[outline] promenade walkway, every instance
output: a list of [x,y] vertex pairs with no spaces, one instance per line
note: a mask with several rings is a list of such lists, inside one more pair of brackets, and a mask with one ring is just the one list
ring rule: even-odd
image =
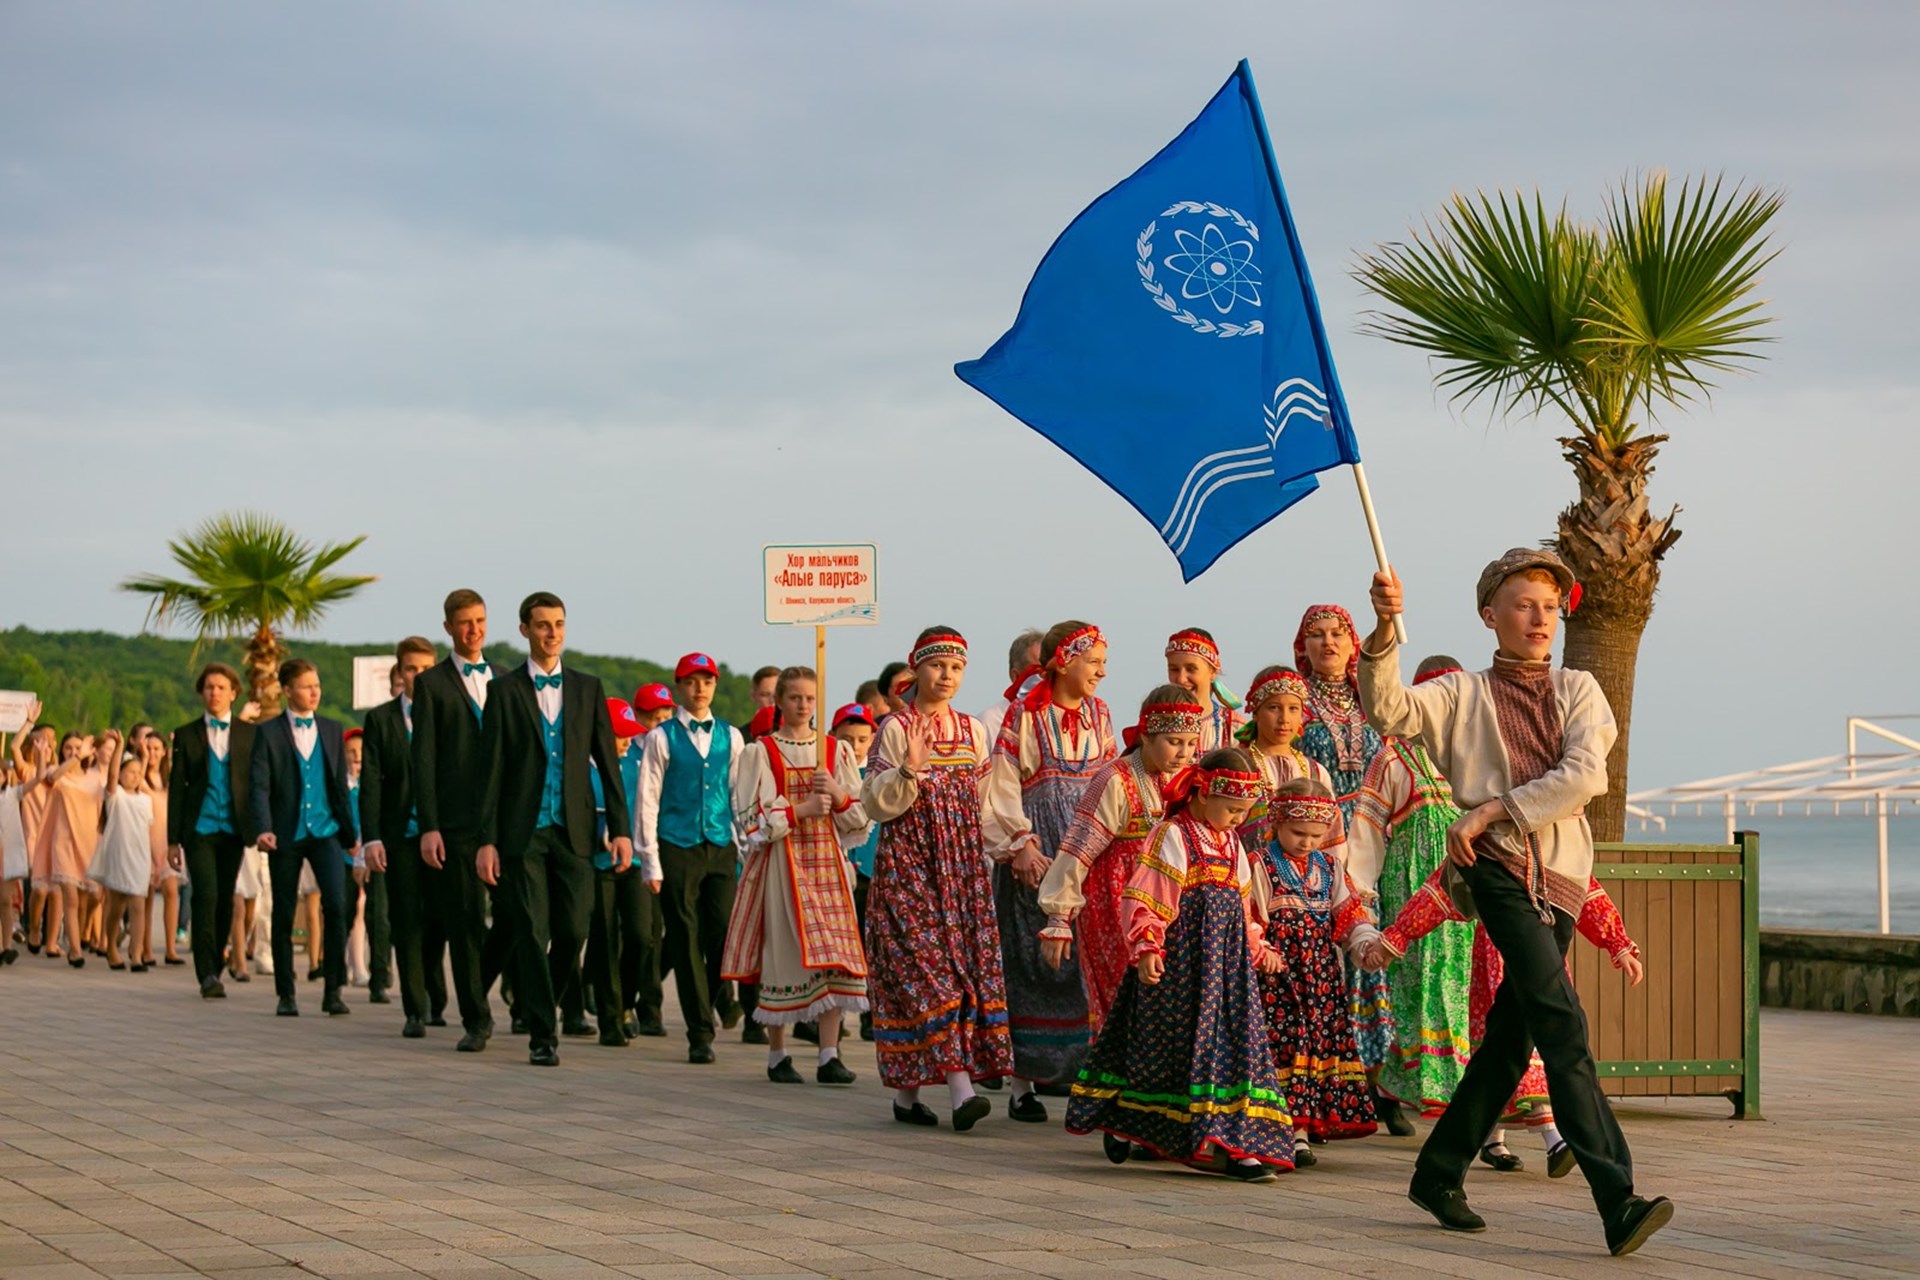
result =
[[181,969],[109,974],[97,959],[79,973],[27,955],[0,974],[0,1280],[197,1273],[262,1280],[301,1276],[587,1277],[836,1276],[1461,1276],[1883,1276],[1920,1274],[1920,1022],[1770,1010],[1763,1020],[1765,1121],[1734,1123],[1724,1101],[1638,1102],[1620,1107],[1644,1189],[1679,1201],[1676,1223],[1631,1260],[1608,1259],[1580,1177],[1550,1183],[1531,1139],[1515,1142],[1532,1167],[1525,1175],[1474,1174],[1469,1191],[1494,1228],[1483,1237],[1444,1236],[1403,1198],[1415,1141],[1378,1139],[1335,1146],[1318,1169],[1247,1187],[1161,1165],[1109,1166],[1094,1140],[1009,1122],[1002,1111],[968,1136],[892,1123],[868,1045],[850,1045],[856,1088],[784,1087],[764,1081],[765,1052],[724,1038],[717,1066],[688,1066],[678,1035],[618,1049],[567,1041],[559,1070],[529,1068],[522,1045],[504,1037],[478,1058],[453,1053],[453,1029],[403,1041],[398,1005],[371,1007],[354,991],[350,1018],[320,1017],[318,989],[303,983],[303,1017],[275,1019],[270,979],[235,987],[225,1003],[201,1002]]

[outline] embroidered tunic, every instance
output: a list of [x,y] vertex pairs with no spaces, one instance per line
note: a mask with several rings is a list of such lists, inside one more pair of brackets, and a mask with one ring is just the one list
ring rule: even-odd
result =
[[850,798],[828,815],[795,819],[794,805],[813,794],[820,753],[817,739],[796,740],[777,733],[761,737],[747,747],[741,765],[737,823],[745,833],[745,852],[722,958],[722,978],[759,984],[755,1021],[781,1025],[812,1020],[831,1010],[867,1010],[867,964],[846,869],[843,841],[864,841],[869,822],[859,799],[860,779],[854,754],[828,738],[828,769]]
[[1150,953],[1163,956],[1163,977],[1149,986],[1130,969],[1070,1098],[1066,1126],[1072,1134],[1103,1130],[1172,1159],[1201,1165],[1219,1154],[1292,1168],[1292,1131],[1259,1003],[1254,965],[1269,950],[1251,902],[1252,874],[1246,854],[1233,832],[1216,832],[1184,813],[1156,828],[1134,869],[1125,894],[1128,947],[1133,960]]
[[1077,960],[1087,1002],[1089,1029],[1096,1036],[1114,1002],[1130,961],[1121,903],[1135,864],[1165,810],[1162,789],[1167,779],[1149,773],[1138,753],[1113,760],[1094,773],[1083,790],[1070,827],[1038,891],[1038,902],[1047,919],[1041,938],[1077,939]]
[[1046,857],[1056,858],[1087,784],[1101,766],[1119,754],[1111,717],[1104,702],[1092,697],[1072,711],[1051,702],[1035,710],[1023,701],[1010,710],[995,747],[992,773],[993,809],[1005,819],[999,837],[989,834],[989,849],[1000,862],[994,869],[994,892],[1001,937],[1015,1075],[1038,1082],[1067,1082],[1077,1077],[1089,1044],[1089,1007],[1076,956],[1055,969],[1040,956],[1039,935],[1048,920],[1035,891],[1016,881],[1009,858],[1031,830]]
[[917,777],[907,770],[907,726],[927,718],[912,705],[887,717],[876,737],[861,797],[867,815],[883,824],[868,895],[865,933],[876,1048],[882,1082],[896,1089],[942,1084],[948,1071],[966,1071],[978,1079],[1001,1078],[1013,1070],[1000,944],[983,843],[983,830],[1001,831],[988,788],[990,757],[984,728],[976,718],[949,712],[937,718],[929,763]]

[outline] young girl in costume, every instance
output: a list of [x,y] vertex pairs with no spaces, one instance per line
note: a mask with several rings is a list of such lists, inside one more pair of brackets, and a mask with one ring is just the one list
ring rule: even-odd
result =
[[1340,815],[1330,789],[1316,780],[1301,778],[1279,786],[1269,800],[1270,837],[1256,862],[1256,894],[1262,906],[1268,941],[1284,959],[1284,966],[1261,977],[1261,995],[1278,1075],[1292,1117],[1296,1168],[1318,1163],[1309,1143],[1368,1136],[1376,1129],[1365,1071],[1356,1053],[1338,947],[1361,950],[1379,938],[1364,901],[1339,859],[1323,847]]
[[999,937],[984,850],[983,829],[999,830],[988,787],[991,749],[980,721],[953,708],[967,665],[967,641],[950,627],[923,630],[912,651],[910,699],[883,721],[861,795],[867,815],[884,824],[871,882],[865,935],[876,1044],[881,1080],[894,1091],[893,1116],[902,1123],[933,1126],[939,1119],[919,1098],[920,1088],[943,1083],[949,1088],[955,1130],[969,1131],[992,1107],[974,1092],[974,1081],[1005,1077],[1013,1069]]
[[1087,999],[1077,967],[1069,958],[1054,966],[1042,958],[1039,935],[1048,917],[1035,892],[1061,845],[1091,777],[1119,753],[1109,709],[1094,694],[1105,673],[1107,645],[1098,627],[1076,620],[1056,624],[1043,635],[1039,652],[1041,671],[1028,692],[1010,706],[994,748],[992,806],[1003,819],[1005,845],[988,845],[996,860],[994,882],[1014,1058],[1010,1113],[1015,1120],[1042,1124],[1049,1118],[1033,1084],[1067,1084],[1077,1077],[1089,1043]]
[[120,764],[116,777],[108,779],[100,813],[100,836],[88,873],[89,879],[103,887],[106,894],[102,920],[105,958],[111,970],[125,970],[129,963],[119,955],[118,937],[123,917],[128,927],[128,947],[135,971],[144,972],[147,966],[139,961],[139,946],[147,931],[152,868],[152,800],[145,787],[145,759],[129,759]]
[[1077,1135],[1101,1130],[1108,1159],[1124,1163],[1135,1143],[1160,1156],[1245,1181],[1271,1181],[1274,1169],[1292,1167],[1292,1133],[1261,1014],[1256,974],[1277,971],[1281,957],[1266,943],[1252,903],[1253,873],[1235,832],[1260,789],[1259,777],[1242,751],[1227,749],[1204,756],[1200,766],[1183,772],[1168,792],[1168,817],[1151,835],[1126,888],[1127,936],[1134,960],[1069,1102],[1066,1128]]
[[796,665],[778,672],[774,693],[780,726],[751,743],[741,763],[740,816],[746,850],[722,958],[723,979],[759,985],[753,1018],[768,1028],[770,1082],[802,1083],[786,1046],[788,1028],[799,1022],[816,1023],[818,1035],[817,1083],[849,1086],[856,1078],[838,1056],[844,1012],[868,1009],[867,968],[843,844],[863,840],[869,823],[859,798],[860,780],[857,754],[834,736],[822,740],[816,730],[817,675],[811,668]]
[[1206,709],[1176,685],[1155,688],[1141,707],[1137,726],[1127,732],[1127,753],[1095,772],[1082,792],[1072,823],[1039,889],[1038,900],[1048,922],[1040,932],[1042,959],[1057,969],[1073,954],[1077,936],[1079,972],[1085,993],[1091,1035],[1099,1034],[1131,962],[1124,923],[1123,897],[1135,863],[1165,811],[1164,789],[1179,772],[1191,765]]
[[[1304,678],[1290,668],[1276,665],[1265,668],[1255,677],[1243,707],[1250,720],[1235,733],[1262,774],[1263,789],[1240,833],[1244,845],[1251,851],[1262,848],[1269,839],[1268,803],[1273,792],[1290,781],[1306,777],[1331,788],[1331,780],[1324,766],[1306,756],[1296,745],[1303,726],[1308,691]],[[1332,828],[1323,847],[1343,857],[1347,833],[1343,819]]]
[[[60,740],[60,764],[48,766],[44,755],[34,789],[45,797],[31,858],[35,892],[46,886],[43,944],[50,959],[62,957],[54,939],[56,918],[62,922],[66,959],[76,969],[85,964],[80,916],[81,886],[98,841],[101,793],[93,790],[86,775],[94,750],[90,739],[70,732]],[[30,951],[41,949],[30,940]]]
[[[1349,873],[1364,895],[1377,893],[1381,920],[1392,921],[1446,860],[1445,830],[1460,816],[1448,784],[1419,740],[1390,739],[1369,766],[1356,809],[1347,858]],[[1448,923],[1410,945],[1411,961],[1388,970],[1390,1002],[1395,1012],[1395,1031],[1380,1078],[1382,1091],[1428,1116],[1439,1115],[1459,1083],[1471,1051],[1469,988],[1473,966],[1474,930],[1462,923]],[[1424,660],[1417,670],[1415,685],[1461,669],[1456,659],[1435,655]],[[1501,1146],[1490,1146],[1481,1153],[1484,1161],[1503,1171],[1519,1167],[1519,1161]]]
[[[167,854],[168,789],[171,769],[171,747],[169,738],[159,733],[148,733],[142,741],[141,751],[145,766],[146,791],[153,803],[154,819],[151,831],[152,855],[152,891],[161,897],[163,953],[165,964],[178,966],[184,963],[177,954],[177,937],[179,930],[182,873],[171,866]],[[150,930],[139,939],[137,954],[139,962],[150,967],[156,964]]]
[[[1481,1147],[1479,1160],[1500,1172],[1522,1171],[1525,1163],[1505,1146],[1505,1126],[1524,1126],[1537,1132],[1547,1153],[1547,1172],[1552,1179],[1566,1176],[1577,1164],[1571,1148],[1555,1127],[1543,1062],[1535,1050],[1499,1124]],[[1435,870],[1380,935],[1378,960],[1399,960],[1415,952],[1417,944],[1434,932],[1464,920],[1443,883],[1444,867]],[[1587,893],[1575,927],[1583,937],[1607,953],[1614,968],[1626,971],[1631,985],[1639,985],[1645,975],[1639,947],[1627,933],[1617,907],[1596,879],[1589,877]],[[1472,1047],[1477,1049],[1484,1035],[1487,1018],[1504,977],[1503,957],[1477,921],[1473,931],[1471,980],[1468,995],[1468,1027]]]
[[[1349,613],[1339,605],[1317,604],[1305,610],[1293,644],[1296,667],[1308,684],[1308,697],[1300,743],[1301,751],[1327,769],[1343,821],[1350,827],[1367,767],[1382,748],[1382,737],[1368,724],[1357,695],[1358,639]],[[1356,1045],[1374,1090],[1375,1113],[1394,1136],[1412,1136],[1413,1128],[1395,1100],[1377,1089],[1378,1079],[1393,1036],[1392,1015],[1385,976],[1349,966],[1347,978]]]
[[1168,683],[1184,688],[1192,698],[1209,710],[1202,727],[1198,753],[1201,758],[1213,750],[1233,747],[1234,743],[1236,701],[1220,682],[1221,658],[1219,649],[1210,632],[1190,626],[1169,637],[1165,651]]

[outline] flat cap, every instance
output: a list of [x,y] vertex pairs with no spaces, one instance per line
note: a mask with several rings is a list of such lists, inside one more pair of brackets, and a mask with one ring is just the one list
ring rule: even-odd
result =
[[1476,601],[1478,609],[1485,609],[1500,585],[1514,575],[1533,569],[1544,569],[1554,577],[1564,597],[1572,592],[1576,580],[1572,571],[1553,551],[1542,548],[1513,548],[1486,566],[1478,578]]

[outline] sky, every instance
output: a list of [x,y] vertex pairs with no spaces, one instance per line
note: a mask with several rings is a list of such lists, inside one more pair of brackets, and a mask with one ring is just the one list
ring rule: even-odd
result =
[[293,7],[183,0],[167,5],[0,3],[0,458],[12,533],[0,562],[0,625],[137,631],[143,607],[115,583],[168,565],[165,541],[221,509],[262,508],[318,541],[367,535],[347,565],[381,580],[326,618],[319,635],[376,649],[435,626],[446,590],[472,585],[493,601],[497,637],[525,592],[561,593],[577,648],[666,659],[698,647],[737,668],[812,660],[812,635],[761,624],[760,548],[769,542],[876,542],[882,624],[833,633],[826,674],[836,702],[933,622],[961,627],[979,655],[962,702],[996,697],[1011,635],[1070,616],[1099,621],[1111,639],[1109,701],[1126,710],[1160,678],[1164,636],[1192,623],[1216,632],[1234,685],[1289,653],[1300,612],[1321,600],[1363,607],[1372,553],[1344,473],[1187,586],[1149,523],[1059,451],[954,378],[1008,327],[1033,267],[1069,219],[1183,129],[1242,57],[1251,59],[1392,555],[1407,585],[1412,649],[1482,661],[1492,648],[1471,607],[1474,576],[1500,550],[1545,539],[1574,489],[1550,421],[1496,419],[1438,398],[1420,355],[1357,332],[1367,302],[1348,275],[1357,253],[1400,237],[1457,190],[1535,188],[1585,217],[1634,172],[1717,173],[1786,191],[1762,293],[1776,322],[1767,360],[1696,409],[1669,414],[1653,500],[1684,512],[1641,658],[1631,780],[1636,789],[1841,750],[1846,715],[1920,711],[1912,643],[1920,613],[1910,574],[1920,392],[1912,302],[1920,284],[1920,15],[1912,5],[1622,3],[1576,14],[1528,4],[947,4],[349,3]]

